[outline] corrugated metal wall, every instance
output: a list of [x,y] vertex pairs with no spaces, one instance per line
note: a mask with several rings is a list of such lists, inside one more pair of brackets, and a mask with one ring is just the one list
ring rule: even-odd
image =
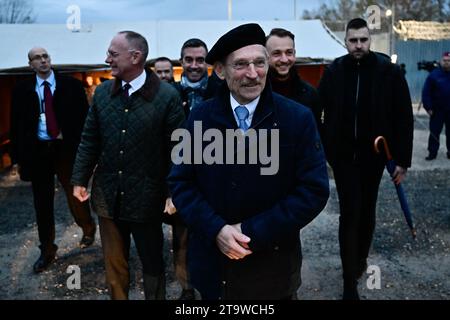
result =
[[429,61],[440,60],[442,53],[446,51],[450,51],[450,40],[445,40],[441,41],[397,41],[395,46],[396,52],[398,55],[398,64],[404,63],[406,67],[406,78],[408,82],[411,93],[411,96],[413,103],[419,103],[421,100],[421,91],[426,78],[429,73],[424,70],[418,70],[417,62],[424,60]]

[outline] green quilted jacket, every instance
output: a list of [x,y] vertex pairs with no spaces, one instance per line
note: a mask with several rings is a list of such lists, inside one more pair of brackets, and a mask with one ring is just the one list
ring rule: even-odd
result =
[[165,180],[170,166],[171,136],[172,131],[179,127],[184,119],[184,115],[179,95],[171,85],[160,81],[154,73],[149,70],[144,86],[127,99],[123,97],[120,80],[108,80],[97,88],[84,127],[73,170],[72,185],[87,186],[92,175],[91,204],[94,210],[99,216],[113,218],[115,205],[121,203],[115,217],[124,220],[136,222],[147,222],[161,219],[165,200],[168,194]]

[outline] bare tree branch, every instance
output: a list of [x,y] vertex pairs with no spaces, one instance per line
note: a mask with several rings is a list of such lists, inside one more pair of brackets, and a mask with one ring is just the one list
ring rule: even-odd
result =
[[32,1],[28,0],[0,0],[0,23],[16,24],[19,23],[35,23],[36,18],[33,12],[33,6]]

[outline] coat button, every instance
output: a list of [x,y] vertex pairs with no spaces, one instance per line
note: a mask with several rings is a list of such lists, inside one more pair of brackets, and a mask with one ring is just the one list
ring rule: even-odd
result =
[[130,110],[126,109],[123,111],[127,113],[127,112]]
[[122,133],[125,133],[127,131],[124,129],[123,128]]
[[232,181],[231,184],[231,188],[234,189],[237,187],[237,186],[236,182]]
[[223,283],[221,284],[226,285],[226,281],[225,280],[221,282]]
[[126,193],[122,192],[120,194],[121,196],[125,196],[123,195]]
[[119,175],[123,174],[122,173],[122,171],[118,171]]
[[122,155],[124,153],[123,150],[120,150],[119,154],[120,153]]
[[280,250],[279,249],[279,246],[275,246],[274,249],[276,251]]

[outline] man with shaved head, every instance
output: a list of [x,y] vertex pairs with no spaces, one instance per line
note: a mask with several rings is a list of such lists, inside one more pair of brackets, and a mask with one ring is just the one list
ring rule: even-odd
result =
[[35,262],[33,269],[35,273],[44,272],[54,259],[58,247],[55,243],[55,230],[54,213],[55,173],[66,194],[69,208],[76,222],[83,229],[83,236],[79,244],[81,248],[89,246],[94,242],[96,227],[95,223],[90,214],[89,204],[78,201],[72,194],[73,190],[70,181],[73,165],[83,126],[89,107],[85,93],[81,82],[73,78],[60,75],[53,71],[50,56],[45,48],[35,47],[28,52],[28,63],[35,74],[32,78],[17,85],[12,95],[11,118],[11,126],[12,162],[18,169],[21,179],[25,181],[31,181],[41,252],[39,259]]

